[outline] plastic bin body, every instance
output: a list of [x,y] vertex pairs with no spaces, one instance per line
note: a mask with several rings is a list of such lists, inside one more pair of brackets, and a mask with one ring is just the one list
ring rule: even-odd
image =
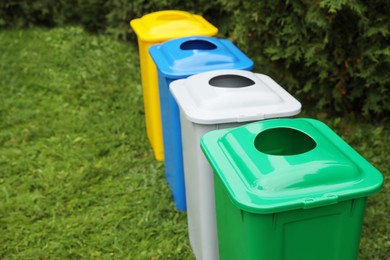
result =
[[208,37],[197,36],[195,37],[187,37],[171,40],[161,44],[154,45],[149,49],[149,53],[156,65],[158,74],[158,83],[159,89],[164,149],[164,159],[166,178],[173,196],[177,210],[186,210],[186,205],[184,175],[180,121],[179,110],[178,106],[169,89],[170,83],[175,80],[184,78],[201,72],[219,69],[236,69],[251,70],[254,63],[233,44],[227,40]]
[[206,125],[193,123],[186,118],[185,114],[180,113],[181,119],[181,127],[182,131],[185,136],[191,136],[191,138],[183,138],[184,172],[185,176],[187,203],[187,213],[188,229],[190,244],[195,254],[197,260],[206,260],[219,259],[218,251],[218,244],[216,214],[214,191],[214,181],[211,169],[206,159],[202,156],[202,152],[200,148],[200,141],[203,135],[213,130],[236,127],[245,123],[215,124]]
[[190,243],[195,253],[197,259],[219,259],[214,196],[214,182],[212,170],[200,148],[200,140],[203,135],[213,130],[218,129],[236,127],[248,122],[260,120],[267,118],[292,116],[300,112],[301,104],[268,76],[241,70],[218,70],[198,74],[185,79],[177,80],[171,83],[170,89],[179,106],[182,137],[182,142],[187,205],[187,213]]
[[250,124],[234,129],[220,130],[208,133],[202,138],[201,146],[214,170],[216,204],[220,259],[266,259],[307,260],[311,259],[330,260],[348,260],[357,259],[358,249],[365,207],[366,197],[379,191],[383,182],[383,177],[379,172],[323,123],[310,119],[275,119]]
[[136,34],[138,39],[142,85],[143,91],[146,127],[148,138],[151,143],[156,160],[163,160],[164,158],[160,110],[157,71],[155,65],[148,52],[149,47],[154,44],[160,43],[170,39],[187,36],[196,35],[212,36],[216,34],[218,30],[201,16],[192,14],[184,11],[167,10],[165,11],[160,11],[148,14],[140,18],[134,19],[129,23]]

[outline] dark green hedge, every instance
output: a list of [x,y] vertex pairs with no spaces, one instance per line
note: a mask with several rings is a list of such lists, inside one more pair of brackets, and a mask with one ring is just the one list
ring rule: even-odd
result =
[[385,0],[339,0],[263,1],[253,0],[243,1],[231,0],[201,1],[135,0],[131,1],[119,0],[63,0],[57,1],[45,0],[32,2],[25,0],[16,1],[4,0],[0,3],[0,27],[37,25],[52,26],[68,24],[81,24],[91,32],[111,34],[120,39],[130,40],[135,37],[128,24],[129,20],[157,10],[170,9],[179,9],[201,14],[220,29],[220,37],[229,38],[234,42],[255,61],[255,71],[268,74],[281,84],[286,87],[303,102],[314,102],[320,109],[338,111],[354,111],[369,116],[382,116],[390,111],[390,14],[390,2]]
[[[327,1],[291,1],[287,4],[278,4],[272,1],[254,1],[237,4],[233,9],[241,11],[233,12],[232,19],[237,25],[229,32],[231,36],[237,39],[238,44],[256,58],[257,69],[268,73],[277,78],[291,90],[294,90],[299,97],[316,101],[321,109],[328,106],[336,110],[348,110],[352,109],[367,114],[379,114],[390,110],[390,95],[389,91],[390,81],[390,1],[364,1],[341,1],[329,0]],[[239,24],[240,19],[246,22]],[[250,23],[254,26],[243,26]]]

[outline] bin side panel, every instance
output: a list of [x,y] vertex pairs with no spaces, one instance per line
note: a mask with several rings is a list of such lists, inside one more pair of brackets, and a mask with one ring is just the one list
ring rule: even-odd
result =
[[160,109],[160,104],[158,86],[158,79],[157,70],[155,65],[148,51],[149,47],[155,43],[148,42],[144,42],[138,39],[141,73],[142,89],[143,93],[144,105],[145,116],[147,135],[150,142],[152,146],[155,157],[158,160],[164,160],[163,142]]
[[221,260],[230,259],[307,260],[313,259],[326,260],[351,260],[357,258],[358,249],[364,212],[366,198],[361,198],[350,200],[327,206],[309,209],[303,209],[271,214],[254,214],[243,211],[234,206],[218,176],[215,176],[215,184],[217,219],[219,246]]
[[228,195],[226,190],[220,180],[218,176],[214,174],[214,183],[215,201],[217,225],[218,243],[220,260],[247,259],[249,258],[245,249],[245,244],[241,241],[245,238],[245,234],[242,223],[242,211],[236,207],[231,203]]
[[218,259],[218,253],[216,233],[216,225],[214,203],[213,183],[212,176],[212,172],[200,149],[200,139],[204,133],[215,129],[215,125],[202,126],[189,122],[180,110],[180,120],[182,132],[182,143],[185,178],[187,206],[187,214],[190,244],[195,254],[197,259]]
[[165,172],[167,181],[173,196],[177,210],[186,211],[186,205],[184,175],[181,134],[180,121],[180,115],[178,106],[175,100],[169,90],[169,85],[172,81],[172,79],[167,78],[158,70],[158,74],[161,114],[164,151],[164,156]]
[[218,246],[215,209],[214,182],[212,170],[200,147],[200,140],[203,135],[213,130],[227,128],[237,127],[246,123],[213,124],[207,125],[194,123],[188,120],[180,108],[180,120],[182,135],[182,143],[187,203],[187,214],[190,242],[197,258],[208,260],[218,259]]

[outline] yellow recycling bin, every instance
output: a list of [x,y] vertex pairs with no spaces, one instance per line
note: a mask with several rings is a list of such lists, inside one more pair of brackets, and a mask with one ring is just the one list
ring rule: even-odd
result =
[[130,25],[136,34],[138,39],[141,73],[147,134],[153,149],[156,160],[164,160],[162,127],[161,122],[160,103],[158,85],[158,79],[156,67],[151,57],[147,51],[151,45],[160,43],[174,38],[178,38],[186,36],[213,36],[217,34],[218,29],[207,21],[201,16],[182,11],[172,10],[166,10],[151,13],[139,18],[131,20]]

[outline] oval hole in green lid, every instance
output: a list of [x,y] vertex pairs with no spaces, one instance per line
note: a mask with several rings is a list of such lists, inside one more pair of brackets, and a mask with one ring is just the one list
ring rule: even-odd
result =
[[296,155],[301,154],[310,151],[316,147],[316,143],[311,137],[304,133],[298,130],[291,128],[279,127],[281,128],[276,128],[268,129],[258,134],[255,139],[254,144],[257,150],[263,153],[271,155],[281,155],[279,156]]

